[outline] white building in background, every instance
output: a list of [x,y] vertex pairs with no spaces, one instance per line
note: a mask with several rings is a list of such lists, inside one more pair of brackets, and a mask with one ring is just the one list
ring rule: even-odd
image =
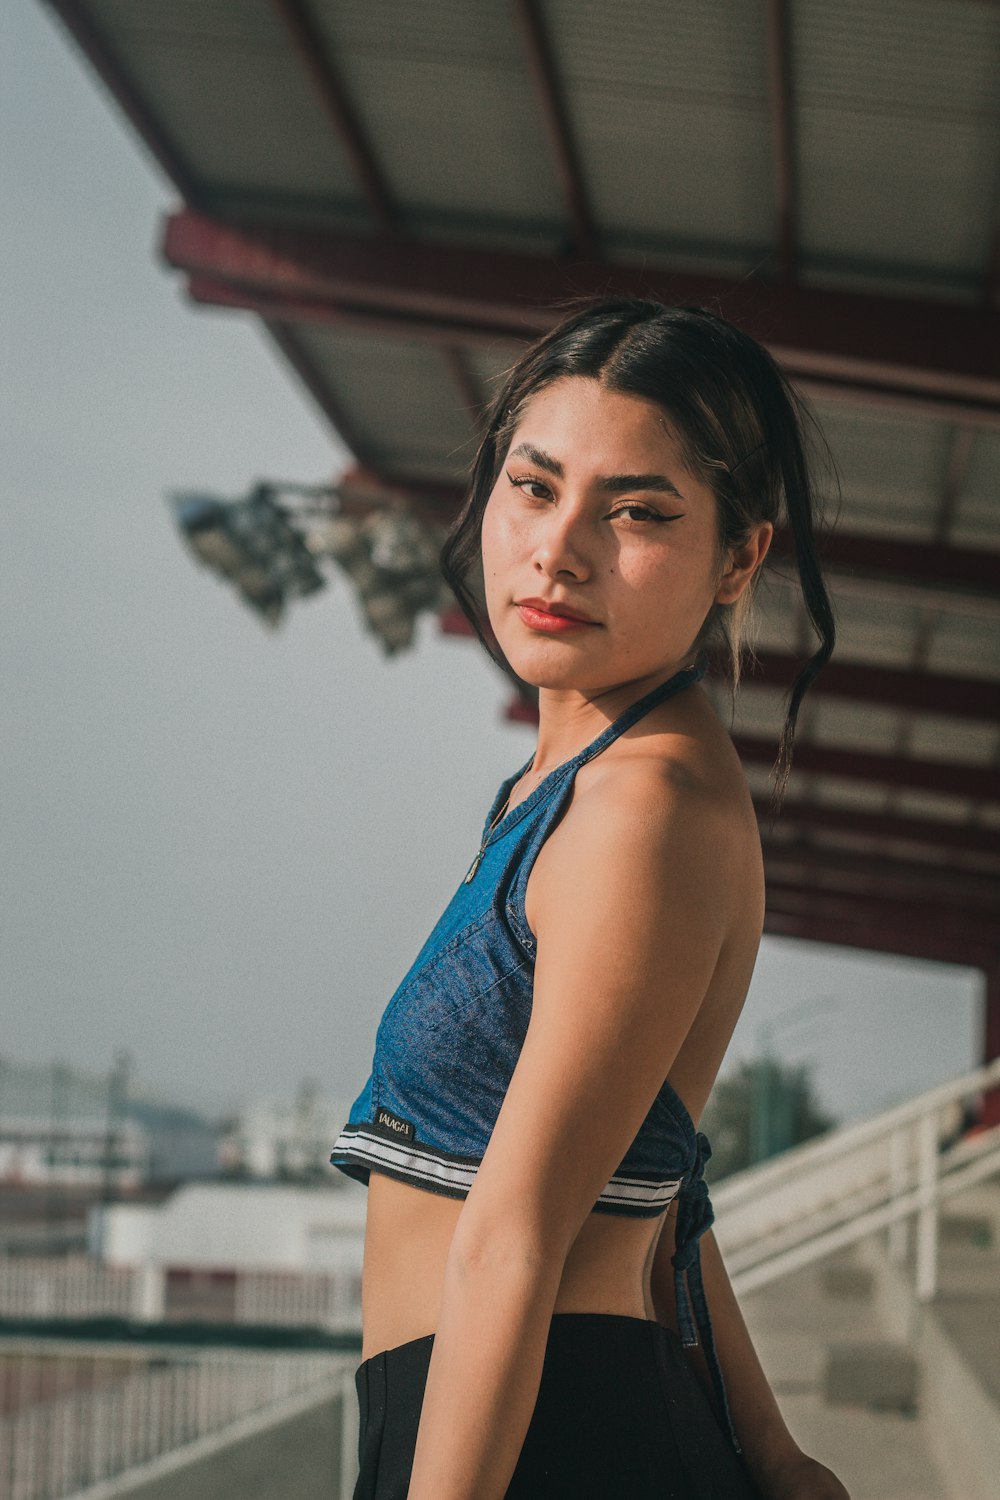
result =
[[345,1178],[344,1185],[307,1186],[240,1182],[191,1183],[180,1186],[161,1204],[112,1204],[92,1207],[89,1220],[90,1253],[106,1274],[127,1277],[134,1316],[151,1321],[188,1319],[290,1326],[303,1325],[354,1331],[360,1328],[366,1194],[364,1187]]
[[347,1272],[361,1274],[366,1200],[365,1188],[344,1178],[344,1183],[314,1187],[231,1182],[202,1182],[182,1185],[160,1204],[103,1204],[91,1208],[89,1224],[90,1252],[111,1265],[246,1271]]
[[326,1179],[331,1171],[337,1177],[344,1175],[329,1167],[330,1151],[348,1116],[350,1103],[323,1097],[318,1084],[311,1082],[303,1083],[294,1101],[257,1100],[243,1105],[225,1124],[219,1144],[219,1164],[224,1172],[265,1180]]
[[111,1132],[105,1119],[78,1117],[54,1123],[39,1116],[5,1114],[0,1114],[0,1184],[19,1187],[61,1186],[78,1188],[108,1185],[119,1191],[138,1188],[146,1178],[150,1154],[148,1132],[135,1121],[120,1121]]
[[0,1055],[0,1185],[21,1188],[52,1187],[134,1189],[145,1180],[150,1156],[150,1136],[144,1122],[126,1116],[128,1074],[121,1058],[109,1075],[92,1074],[60,1062],[41,1065],[20,1063]]

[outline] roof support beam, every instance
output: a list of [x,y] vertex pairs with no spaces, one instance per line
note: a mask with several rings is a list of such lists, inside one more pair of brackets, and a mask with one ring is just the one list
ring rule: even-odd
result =
[[[975,678],[891,668],[866,663],[838,660],[835,656],[824,667],[809,689],[810,698],[821,696],[875,703],[887,709],[932,712],[995,723],[1000,721],[1000,681],[991,682]],[[747,673],[743,680],[746,685],[784,690],[790,687],[801,662],[792,656],[773,652],[757,653],[758,672]]]
[[[241,287],[218,277],[189,273],[188,292],[194,301],[252,311],[265,318],[326,324],[365,330],[382,338],[452,345],[458,336],[463,344],[495,349],[499,337],[486,326],[470,323],[458,325],[430,320],[414,320],[398,312]],[[901,412],[933,421],[947,420],[972,427],[1000,428],[1000,405],[974,404],[939,395],[924,395],[898,387],[856,384],[800,374],[795,381],[802,393],[819,400],[857,406],[862,400],[865,406]],[[522,336],[511,333],[508,340],[513,348]]]
[[[863,780],[887,786],[921,790],[969,799],[1000,802],[1000,769],[980,765],[906,759],[893,755],[797,741],[794,749],[792,776],[799,770],[853,780]],[[769,739],[738,735],[733,740],[737,752],[745,762],[772,766],[777,756],[777,745]]]
[[578,156],[553,56],[537,0],[512,0],[515,19],[521,34],[527,65],[547,138],[554,171],[562,192],[567,216],[572,230],[574,252],[582,257],[595,254],[595,236]]
[[1000,346],[1000,311],[799,286],[767,287],[744,280],[635,269],[606,263],[559,260],[542,256],[448,244],[404,243],[389,235],[365,236],[332,230],[231,226],[185,210],[167,220],[163,252],[168,263],[191,274],[200,273],[255,296],[395,317],[415,331],[428,325],[448,331],[453,340],[476,334],[522,341],[550,328],[559,315],[554,305],[568,294],[644,293],[668,302],[714,305],[767,344],[793,377],[847,383],[860,396],[872,390],[904,392],[959,406],[969,420],[1000,421],[1000,372],[994,351]]
[[769,880],[764,930],[771,935],[846,946],[863,951],[873,951],[983,968],[996,964],[1000,955],[995,933],[985,925],[945,931],[925,911],[898,910],[889,915],[870,898],[853,904],[840,898],[833,901],[827,892],[814,896]]
[[924,862],[911,862],[898,857],[821,847],[765,837],[762,842],[767,874],[788,882],[798,881],[817,895],[822,892],[859,896],[875,895],[888,905],[897,901],[936,902],[940,912],[960,913],[991,920],[1000,933],[1000,885],[995,868],[981,872],[941,868]]
[[[870,597],[876,590],[882,599],[947,609],[966,614],[992,618],[1000,617],[1000,568],[996,552],[874,535],[835,531],[820,536],[818,544],[824,572],[836,579],[839,593],[855,593]],[[794,558],[793,541],[786,527],[777,531],[765,562],[768,580],[798,588],[798,580],[789,568],[782,573],[768,567],[769,560]]]
[[[1000,830],[964,823],[954,823],[943,820],[865,811],[852,806],[806,803],[786,797],[775,828],[828,832],[871,840],[883,845],[917,847],[936,857],[946,850],[947,857],[980,855],[1000,857]],[[767,822],[768,806],[766,799],[757,796],[753,803],[762,822]],[[776,851],[783,846],[776,837],[772,843]]]
[[391,231],[397,225],[397,217],[386,181],[330,57],[329,45],[319,30],[308,7],[300,0],[270,0],[285,28],[304,71],[311,81],[317,96],[351,165],[356,181],[377,225],[384,231]]
[[776,241],[780,276],[788,283],[794,279],[797,259],[796,228],[797,211],[792,136],[792,103],[788,0],[764,0],[766,16],[772,149],[772,175],[775,199]]

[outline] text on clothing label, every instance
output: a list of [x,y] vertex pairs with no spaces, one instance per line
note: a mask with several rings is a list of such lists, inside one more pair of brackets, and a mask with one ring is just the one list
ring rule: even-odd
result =
[[415,1129],[413,1122],[404,1120],[394,1115],[380,1106],[376,1111],[375,1123],[395,1136],[410,1140],[414,1139]]

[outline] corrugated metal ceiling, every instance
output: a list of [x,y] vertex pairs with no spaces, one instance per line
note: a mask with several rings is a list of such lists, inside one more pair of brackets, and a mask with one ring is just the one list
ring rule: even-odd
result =
[[[765,301],[786,286],[842,287],[986,307],[991,257],[1000,265],[1000,6],[976,0],[837,0],[748,5],[745,0],[518,0],[508,2],[320,0],[48,0],[62,12],[169,170],[176,158],[188,168],[201,213],[231,223],[252,214],[271,223],[366,228],[374,256],[386,242],[520,250],[544,259],[574,246],[615,266],[756,275]],[[913,850],[886,825],[866,836],[858,816],[931,819],[957,830],[1000,828],[1000,796],[966,793],[961,768],[980,775],[1000,767],[1000,732],[994,719],[936,710],[933,694],[918,708],[907,706],[908,684],[925,672],[995,684],[1000,660],[1000,590],[962,583],[966,548],[1000,558],[1000,400],[985,408],[943,377],[939,405],[887,387],[877,401],[820,394],[814,403],[841,472],[842,500],[835,533],[858,544],[923,543],[951,559],[942,587],[889,563],[885,583],[843,561],[829,575],[840,629],[836,659],[858,669],[898,668],[901,686],[873,695],[808,694],[796,743],[821,755],[811,770],[802,755],[789,787],[802,820],[775,834],[809,848],[875,847],[889,858]],[[494,322],[463,337],[410,322],[394,303],[363,310],[367,326],[352,326],[342,307],[285,310],[235,274],[217,298],[252,308],[290,332],[328,413],[340,412],[364,462],[391,480],[458,484],[474,452],[475,402],[487,401],[519,347]],[[760,652],[800,658],[814,649],[797,591],[780,583],[795,570],[785,558],[761,591]],[[772,739],[784,712],[784,692],[746,676],[733,731],[745,741]],[[744,759],[752,791],[766,795],[770,762]],[[809,810],[841,809],[850,827],[809,820]],[[877,757],[867,772],[835,758],[844,749]],[[973,855],[944,847],[941,868],[959,869]],[[729,723],[728,693],[712,684],[719,715]],[[779,930],[797,930],[791,896]],[[566,296],[574,291],[574,261],[564,259]]]

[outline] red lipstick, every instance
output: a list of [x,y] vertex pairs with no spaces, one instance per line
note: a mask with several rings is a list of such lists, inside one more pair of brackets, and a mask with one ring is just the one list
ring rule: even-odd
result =
[[566,605],[554,601],[537,598],[528,598],[516,602],[518,613],[525,624],[530,628],[548,633],[557,634],[597,627],[599,623]]

